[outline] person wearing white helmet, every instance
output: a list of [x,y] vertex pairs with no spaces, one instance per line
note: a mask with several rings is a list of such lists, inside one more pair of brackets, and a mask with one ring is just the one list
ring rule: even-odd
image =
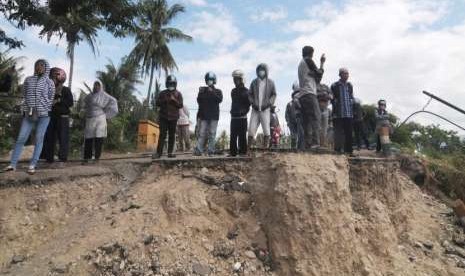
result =
[[304,131],[302,123],[302,113],[301,106],[299,101],[296,97],[296,95],[299,91],[299,84],[296,80],[292,87],[293,91],[292,96],[292,100],[287,104],[285,116],[286,121],[290,131],[291,137],[291,149],[298,150],[305,150],[305,144]]
[[230,156],[234,157],[238,154],[242,156],[247,155],[247,115],[250,109],[250,103],[248,95],[249,91],[245,86],[245,80],[244,73],[240,70],[235,70],[232,74],[233,80],[235,87],[231,92],[231,97],[232,101],[231,105],[230,144]]
[[353,113],[354,119],[353,123],[354,127],[354,132],[355,140],[357,147],[358,150],[361,150],[362,145],[362,141],[365,145],[366,149],[370,149],[370,145],[367,136],[366,129],[364,121],[366,115],[363,109],[361,102],[361,100],[357,98],[355,98],[353,104]]
[[215,74],[212,72],[208,72],[205,76],[206,87],[200,87],[197,100],[199,107],[198,116],[200,123],[197,145],[194,151],[194,155],[199,156],[203,154],[205,150],[205,144],[208,139],[208,155],[213,155],[215,152],[215,141],[220,112],[219,106],[223,99],[222,91],[215,87],[217,79]]
[[275,103],[276,97],[276,88],[274,82],[269,77],[268,65],[262,63],[257,66],[256,70],[257,78],[252,81],[249,91],[249,100],[252,106],[252,110],[249,127],[249,148],[252,147],[258,127],[261,125],[264,134],[263,147],[268,148],[270,144],[270,120],[271,116],[270,109]]

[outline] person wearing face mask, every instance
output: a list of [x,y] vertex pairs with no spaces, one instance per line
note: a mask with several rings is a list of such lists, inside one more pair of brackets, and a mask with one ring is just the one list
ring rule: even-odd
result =
[[230,156],[234,157],[238,154],[242,156],[247,155],[247,115],[250,109],[250,104],[248,95],[249,91],[245,86],[245,82],[244,73],[240,70],[235,70],[232,74],[233,79],[235,87],[231,92],[231,97],[232,101],[231,108],[230,140]]
[[195,150],[193,155],[199,156],[203,154],[205,150],[205,144],[208,139],[208,155],[213,155],[215,152],[215,140],[219,117],[220,109],[219,111],[219,106],[223,99],[222,91],[215,87],[217,78],[213,72],[208,72],[205,76],[206,87],[200,87],[197,100],[199,106],[198,117],[200,121],[199,136]]
[[55,82],[55,94],[49,123],[45,137],[42,153],[43,158],[50,163],[54,163],[55,147],[57,140],[59,145],[58,157],[61,162],[66,162],[68,157],[69,131],[70,120],[69,122],[70,109],[74,104],[72,91],[67,87],[63,85],[66,80],[66,74],[64,70],[60,68],[55,67],[50,70],[50,78]]
[[3,171],[15,171],[19,159],[25,144],[28,139],[33,128],[35,127],[35,145],[32,159],[31,160],[27,172],[31,174],[35,173],[35,168],[38,162],[42,149],[44,136],[50,120],[49,113],[51,111],[55,90],[55,85],[49,77],[49,73],[50,69],[49,64],[45,59],[36,60],[34,67],[34,75],[26,78],[23,85],[24,101],[22,108],[24,117],[22,121],[20,130],[16,144],[11,157],[10,165],[6,167]]
[[262,63],[256,67],[257,78],[252,81],[249,91],[249,100],[252,106],[252,110],[249,127],[249,148],[253,147],[255,136],[260,125],[261,124],[264,136],[263,147],[268,148],[270,144],[270,121],[271,117],[270,108],[275,104],[276,94],[276,90],[274,82],[268,77],[269,73],[267,65]]
[[103,90],[102,85],[99,81],[95,81],[92,92],[84,98],[84,107],[86,119],[84,134],[85,138],[84,151],[84,157],[83,164],[85,164],[92,159],[93,151],[94,151],[95,162],[99,160],[101,155],[104,138],[107,137],[107,119],[110,119],[114,117],[118,114],[118,107],[117,100]]
[[154,155],[153,158],[157,159],[161,157],[163,152],[166,136],[168,134],[168,158],[174,158],[175,156],[173,152],[174,148],[175,140],[176,128],[179,117],[179,111],[183,106],[183,99],[181,93],[177,89],[177,79],[172,75],[168,75],[165,83],[166,87],[166,90],[161,91],[156,100],[156,106],[159,110],[159,118],[160,136],[158,142],[157,151]]
[[302,114],[305,137],[306,148],[314,149],[319,148],[320,144],[321,113],[317,97],[317,84],[321,81],[324,71],[323,67],[326,60],[324,53],[321,57],[320,62],[320,67],[318,68],[313,60],[314,49],[310,46],[305,46],[302,50],[302,59],[298,67],[298,76],[300,89],[296,96],[300,101],[302,108]]

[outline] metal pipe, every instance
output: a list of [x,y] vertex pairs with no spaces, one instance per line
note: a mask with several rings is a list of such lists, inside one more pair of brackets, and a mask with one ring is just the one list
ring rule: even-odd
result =
[[444,120],[462,130],[465,131],[465,128],[453,122],[442,116],[432,112],[424,110],[421,110],[413,113],[409,116],[399,125],[395,128],[397,129],[403,126],[409,119],[418,114],[422,113],[426,113],[432,115],[433,115]]
[[458,111],[463,114],[465,114],[465,110],[462,109],[440,98],[426,91],[423,91],[423,95],[424,94],[446,105]]

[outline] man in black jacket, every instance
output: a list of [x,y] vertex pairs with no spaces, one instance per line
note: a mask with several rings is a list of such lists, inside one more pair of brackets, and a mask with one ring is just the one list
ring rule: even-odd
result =
[[54,163],[55,147],[57,140],[59,145],[58,158],[61,162],[66,162],[68,158],[69,145],[70,109],[74,103],[72,91],[67,87],[63,85],[66,80],[66,74],[64,70],[60,68],[55,67],[50,70],[50,78],[55,84],[55,94],[52,107],[50,114],[50,121],[45,136],[44,144],[42,152],[42,156],[48,163]]
[[235,86],[231,93],[232,104],[231,107],[230,140],[230,156],[236,156],[239,152],[239,155],[247,155],[247,115],[250,109],[249,90],[245,86],[244,73],[240,70],[235,70],[232,74],[233,79]]
[[215,140],[219,117],[219,106],[223,99],[222,91],[216,88],[215,89],[216,79],[216,75],[212,72],[208,72],[205,76],[206,87],[200,87],[197,99],[199,107],[198,116],[200,120],[199,137],[194,154],[198,156],[204,154],[204,146],[207,139],[208,139],[208,155],[213,155],[215,152]]
[[173,153],[175,142],[175,138],[177,122],[179,118],[179,109],[183,107],[183,101],[182,94],[177,89],[177,79],[172,75],[168,75],[165,82],[166,90],[161,91],[156,100],[156,106],[159,111],[159,119],[160,135],[157,147],[157,152],[152,157],[156,159],[160,158],[162,155],[167,134],[168,134],[168,158],[176,158]]

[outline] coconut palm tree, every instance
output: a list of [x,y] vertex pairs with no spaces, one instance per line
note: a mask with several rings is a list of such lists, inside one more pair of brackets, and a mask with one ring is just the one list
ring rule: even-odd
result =
[[60,39],[65,38],[67,43],[67,54],[70,60],[69,79],[68,87],[72,87],[73,74],[75,58],[75,48],[80,42],[84,41],[88,43],[94,55],[97,49],[95,48],[97,33],[100,28],[102,23],[101,20],[93,10],[91,5],[86,5],[85,2],[81,5],[71,6],[66,13],[61,13],[56,15],[51,13],[44,19],[42,28],[39,34],[46,37],[49,42],[53,36],[57,35]]
[[173,69],[177,69],[177,65],[169,48],[168,44],[173,41],[192,41],[192,37],[187,35],[177,28],[170,27],[171,22],[181,13],[185,11],[184,5],[176,4],[169,6],[166,0],[143,0],[140,4],[139,8],[140,12],[136,20],[136,25],[133,32],[135,39],[135,46],[130,54],[131,59],[142,66],[142,76],[150,75],[149,85],[147,95],[147,106],[149,106],[152,85],[155,71],[163,70],[166,74]]
[[40,20],[32,23],[41,27],[40,36],[45,36],[49,42],[53,36],[58,36],[59,39],[65,38],[67,43],[67,54],[70,60],[69,81],[69,86],[71,89],[73,76],[75,48],[82,42],[86,42],[90,47],[94,55],[96,51],[96,40],[98,31],[104,28],[117,37],[124,37],[133,26],[133,19],[136,12],[136,4],[129,0],[76,0],[72,1],[62,0],[48,0],[47,13],[40,15]]
[[130,60],[124,57],[118,67],[111,61],[105,66],[106,71],[96,71],[97,78],[102,84],[105,90],[106,91],[118,100],[119,108],[120,112],[126,113],[141,105],[134,94],[137,92],[136,85],[141,84],[140,75],[137,64],[135,64]]

